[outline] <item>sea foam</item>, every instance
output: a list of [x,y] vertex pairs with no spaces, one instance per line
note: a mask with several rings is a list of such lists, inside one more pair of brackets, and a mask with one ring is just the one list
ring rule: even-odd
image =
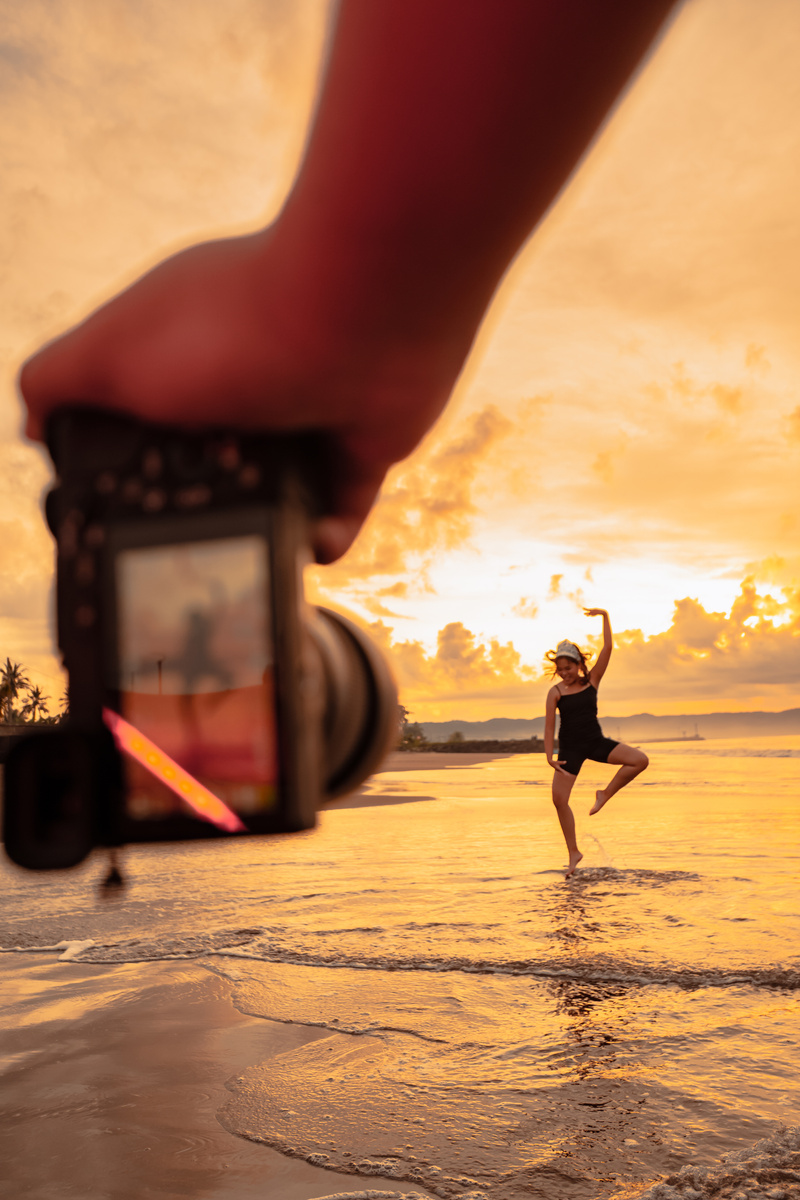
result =
[[718,1166],[707,1168],[688,1165],[640,1195],[639,1200],[741,1200],[794,1200],[800,1196],[800,1126],[781,1126],[772,1136],[757,1141],[752,1147],[725,1155]]

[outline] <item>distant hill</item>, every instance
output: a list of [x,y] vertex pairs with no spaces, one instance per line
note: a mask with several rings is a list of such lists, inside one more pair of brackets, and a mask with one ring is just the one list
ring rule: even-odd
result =
[[[645,713],[624,717],[600,717],[604,732],[609,737],[628,742],[644,741],[648,739],[693,736],[696,731],[702,738],[726,738],[777,735],[800,735],[800,707],[775,713],[767,712],[719,713],[698,715],[657,716]],[[466,739],[500,740],[542,737],[544,728],[544,716],[528,720],[521,718],[494,718],[484,721],[470,722],[459,720],[440,722],[420,722],[426,738],[431,741],[445,741],[457,731]]]

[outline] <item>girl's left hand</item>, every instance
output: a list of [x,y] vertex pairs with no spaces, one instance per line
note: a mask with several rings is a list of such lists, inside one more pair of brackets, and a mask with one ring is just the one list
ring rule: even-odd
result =
[[600,616],[605,617],[609,615],[606,610],[599,608],[584,608],[584,615],[592,617],[595,616]]

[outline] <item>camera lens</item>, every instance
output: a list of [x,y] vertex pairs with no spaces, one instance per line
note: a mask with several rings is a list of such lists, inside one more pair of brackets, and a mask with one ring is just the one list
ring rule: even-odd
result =
[[326,698],[323,734],[324,779],[323,800],[331,800],[354,790],[376,769],[392,746],[397,732],[397,694],[395,685],[383,656],[368,636],[347,618],[327,608],[319,607],[311,611],[310,632],[321,658],[324,674]]

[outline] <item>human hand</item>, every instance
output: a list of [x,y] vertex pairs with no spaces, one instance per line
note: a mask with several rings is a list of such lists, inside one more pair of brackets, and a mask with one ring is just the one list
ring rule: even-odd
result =
[[548,765],[558,773],[567,774],[564,768],[566,760],[560,760],[549,758],[548,761]]
[[411,451],[443,407],[461,364],[436,346],[409,345],[358,311],[359,290],[340,281],[316,252],[294,252],[292,241],[273,227],[258,234],[197,245],[163,262],[72,330],[41,349],[22,368],[19,385],[28,408],[27,434],[41,439],[47,415],[61,405],[77,403],[125,412],[145,420],[187,427],[224,426],[241,429],[320,430],[330,434],[336,451],[333,510],[317,524],[313,540],[319,561],[332,561],[347,550],[369,511],[388,467]]
[[608,616],[608,611],[600,608],[584,608],[584,615],[591,617],[599,616],[604,617]]
[[256,235],[199,245],[168,260],[25,364],[19,383],[29,411],[28,434],[40,438],[47,414],[59,405],[91,405],[175,425],[328,432],[338,451],[339,479],[332,511],[315,530],[316,555],[327,562],[344,553],[368,512],[388,467],[409,453],[438,416],[456,380],[490,300],[513,256],[554,199],[670,9],[672,0],[585,3],[577,22],[572,5],[506,4],[384,0],[384,4],[341,3],[325,80],[301,169],[278,222]]

